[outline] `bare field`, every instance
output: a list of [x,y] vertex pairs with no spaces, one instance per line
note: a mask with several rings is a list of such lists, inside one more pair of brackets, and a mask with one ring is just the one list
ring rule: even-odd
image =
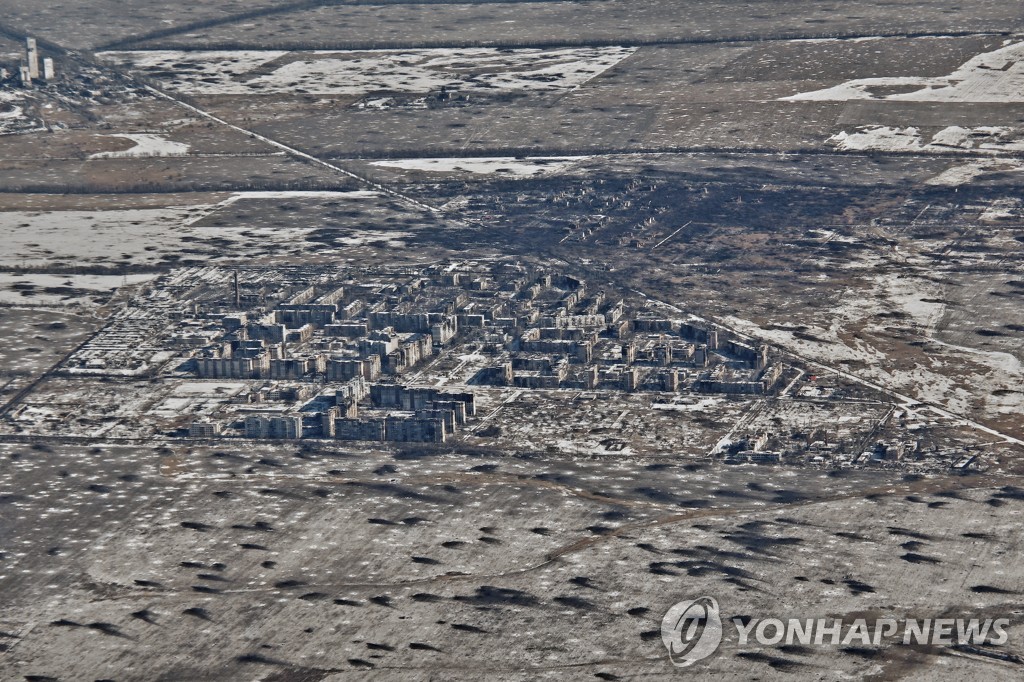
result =
[[0,308],[0,369],[0,383],[0,400],[5,404],[18,392],[56,364],[79,343],[83,341],[101,325],[99,321],[86,315],[58,308],[47,309],[7,306]]
[[119,276],[123,272],[155,271],[186,262],[320,261],[332,258],[350,260],[364,254],[399,249],[398,257],[416,258],[418,251],[404,248],[408,242],[437,240],[423,237],[437,225],[433,215],[411,216],[403,205],[369,191],[318,192],[287,191],[214,194],[124,195],[124,199],[71,195],[23,195],[6,211],[0,211],[0,221],[8,235],[8,250],[0,265],[21,271],[27,268],[107,272]]
[[[664,46],[532,50],[432,49],[397,51],[146,51],[105,53],[105,57],[161,81],[172,90],[188,93],[230,120],[316,154],[462,154],[503,147],[554,151],[703,148],[804,150],[888,118],[841,98],[804,96],[851,79],[942,79],[979,54],[996,53],[1011,39],[992,36],[911,39],[883,37],[852,41],[804,40]],[[996,101],[971,110],[976,129],[1008,119]],[[964,119],[953,110],[943,121],[923,103],[916,106],[937,132]],[[456,106],[431,104],[422,97],[443,85],[464,100]],[[242,99],[258,96],[259,108],[238,104],[227,97],[230,91]],[[915,124],[916,116],[908,109],[903,119]],[[781,66],[802,63],[806,72]],[[322,131],[318,139],[310,139],[309,129]],[[895,151],[918,151],[919,144]]]
[[134,2],[128,5],[117,0],[73,0],[56,7],[31,7],[7,1],[0,4],[7,22],[34,33],[45,33],[49,39],[68,47],[79,49],[91,49],[108,42],[136,37],[153,31],[215,18],[223,18],[225,13],[232,14],[263,7],[272,7],[277,4],[264,0],[226,0],[213,6],[197,4],[175,8],[175,18],[168,19],[166,7],[158,3],[146,2]]
[[399,3],[364,6],[335,6],[251,19],[195,34],[162,37],[140,44],[147,48],[169,48],[216,49],[222,46],[333,49],[354,44],[381,47],[458,43],[506,45],[571,42],[692,41],[752,38],[863,36],[898,33],[1006,31],[1021,27],[1021,17],[1012,3],[990,0],[972,6],[952,8],[942,3],[911,0],[860,3],[855,13],[811,2],[774,2],[767,0],[733,3],[728,2],[674,3],[669,0],[647,0],[626,2],[544,2],[420,4]]
[[[11,596],[3,621],[14,645],[0,663],[5,675],[53,675],[72,666],[108,676],[120,670],[119,657],[146,655],[146,675],[247,677],[289,672],[340,678],[372,670],[390,680],[442,669],[446,676],[557,677],[568,665],[581,672],[670,678],[677,675],[661,654],[657,623],[669,604],[692,593],[715,594],[725,616],[798,613],[802,617],[879,614],[922,617],[939,615],[934,604],[968,613],[1010,608],[1022,585],[997,567],[1021,542],[1013,520],[1021,503],[1013,490],[984,479],[901,481],[886,474],[837,476],[758,469],[756,483],[745,469],[677,465],[625,466],[622,460],[511,459],[445,454],[429,456],[335,453],[163,451],[102,445],[92,450],[4,447],[6,485],[20,492],[4,499],[10,548],[3,556],[3,591]],[[811,674],[826,680],[871,672],[958,680],[968,669],[994,680],[1006,676],[1000,662],[893,645],[872,656],[854,648],[741,647],[728,638],[708,670],[728,678]]]
[[59,212],[68,211],[99,212],[119,210],[150,209],[170,208],[179,206],[217,204],[233,195],[229,193],[211,193],[103,194],[94,195],[84,194],[44,194],[4,193],[0,196],[0,201],[7,212],[39,212],[48,211]]
[[351,186],[351,181],[330,170],[278,156],[244,157],[227,156],[199,157],[173,157],[76,160],[0,161],[0,187],[8,191],[42,191],[57,193],[71,189],[93,193],[119,191],[145,192],[160,189],[171,191],[229,191],[233,189],[287,189],[298,186],[332,189],[345,189]]

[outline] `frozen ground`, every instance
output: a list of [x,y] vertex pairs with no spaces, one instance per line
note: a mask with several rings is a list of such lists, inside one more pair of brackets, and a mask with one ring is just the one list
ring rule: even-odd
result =
[[[959,125],[933,126],[936,118],[928,113],[927,103],[995,105],[1024,101],[1024,42],[1008,41],[1000,49],[975,56],[948,75],[939,77],[900,76],[853,79],[832,87],[781,98],[793,102],[846,102],[858,100],[872,100],[896,103],[919,103],[922,107],[908,110],[903,125],[860,125],[843,129],[828,138],[827,143],[843,151],[870,151],[916,153],[969,153],[973,155],[1011,155],[1024,150],[1021,126],[995,125]],[[960,186],[991,173],[1022,170],[1021,163],[1009,159],[1002,163],[975,161],[959,164],[928,180],[927,184],[935,186]],[[1002,122],[997,112],[993,112],[993,122]]]
[[136,263],[160,260],[160,251],[174,250],[180,243],[180,235],[177,230],[198,214],[205,214],[209,206],[152,209],[41,212],[0,211],[0,228],[4,233],[6,242],[0,261],[4,265],[40,265],[58,263]]
[[[273,252],[280,246],[299,246],[312,229],[291,218],[287,226],[264,228],[235,223],[222,226],[196,224],[217,211],[249,200],[354,201],[379,198],[379,194],[369,191],[332,192],[326,191],[235,192],[219,202],[159,208],[43,211],[0,211],[0,230],[5,234],[5,247],[0,254],[0,265],[44,268],[56,265],[95,265],[109,268],[155,266],[165,262],[166,257],[211,260],[246,256],[254,257]],[[383,240],[396,243],[409,234],[377,232],[367,227],[361,233],[344,235],[346,245],[360,244]],[[232,244],[234,249],[226,249],[225,244]]]
[[938,186],[948,186],[955,187],[967,184],[976,179],[988,173],[999,172],[1019,172],[1024,169],[1024,164],[1014,160],[1007,159],[995,161],[983,160],[956,164],[939,174],[925,181],[927,185]]
[[917,127],[861,126],[852,133],[840,132],[828,139],[829,143],[844,151],[935,152],[970,151],[996,155],[1003,152],[1021,152],[1024,148],[1020,131],[1004,126],[982,126],[971,128],[956,126],[945,127],[932,135],[925,135]]
[[[868,287],[839,293],[831,310],[816,315],[816,324],[787,329],[785,324],[758,324],[733,316],[725,320],[738,329],[817,361],[840,367],[856,375],[922,400],[943,406],[955,413],[982,419],[999,419],[1024,411],[1024,364],[1010,353],[999,350],[974,348],[940,341],[937,326],[946,313],[946,293],[943,287],[925,277],[880,273],[870,277]],[[902,334],[912,329],[913,338],[927,339],[931,346],[922,351],[901,336],[894,338],[893,318]]]
[[21,117],[23,113],[22,107],[17,104],[22,98],[19,94],[12,91],[4,90],[0,90],[0,120],[11,119],[15,119]]
[[[8,651],[0,659],[0,677],[42,679],[75,670],[85,679],[416,679],[439,675],[451,680],[678,679],[659,638],[660,619],[672,603],[706,594],[718,599],[724,617],[833,618],[979,616],[1012,618],[1009,645],[993,653],[1021,654],[1018,594],[1024,583],[1012,558],[1021,552],[1021,492],[997,477],[904,479],[892,472],[832,472],[613,458],[585,459],[365,451],[283,453],[279,447],[188,449],[121,447],[101,442],[91,447],[1,445],[0,593],[5,596],[2,626]],[[875,647],[739,645],[730,631],[719,653],[701,664],[700,674],[728,679],[857,678],[1014,679],[1018,670],[990,656],[888,644]],[[125,660],[146,660],[143,674],[126,671]]]
[[963,102],[980,103],[1024,101],[1024,42],[1006,41],[1007,45],[998,50],[977,55],[947,76],[935,78],[901,76],[855,79],[826,89],[798,94],[781,99],[789,101],[826,101],[875,100],[927,102]]
[[505,92],[567,90],[582,84],[634,53],[636,48],[618,47],[501,50],[488,48],[432,49],[392,51],[324,52],[290,53],[275,51],[215,51],[197,52],[161,51],[105,52],[99,57],[129,66],[147,76],[163,80],[170,89],[189,94],[237,95],[294,93],[299,92],[327,95],[363,95],[376,92],[428,93],[442,88],[475,95]]
[[121,151],[103,152],[94,154],[89,158],[118,158],[164,156],[180,156],[188,153],[190,145],[168,140],[163,135],[151,134],[125,134],[113,134],[111,137],[123,138],[133,142],[134,146],[129,149]]
[[354,200],[379,197],[380,193],[368,190],[357,190],[355,191],[249,191],[233,193],[230,197],[214,206],[214,208],[223,208],[241,200],[262,199],[307,199],[330,200]]
[[25,108],[29,106],[24,92],[4,89],[0,86],[0,136],[12,133],[26,132],[30,130],[39,130],[38,123],[26,114]]
[[510,177],[535,177],[562,172],[578,163],[592,157],[535,157],[525,158],[503,157],[497,158],[474,157],[470,158],[425,158],[388,160],[371,162],[371,166],[441,173],[457,173],[475,175],[494,175]]
[[[712,3],[689,16],[668,1],[599,3],[337,4],[195,30],[186,27],[161,44],[184,51],[109,54],[242,126],[361,170],[484,226],[472,235],[371,194],[251,193],[129,209],[136,196],[116,194],[56,212],[43,196],[11,201],[0,222],[6,241],[0,264],[49,273],[10,292],[64,296],[77,280],[46,271],[52,264],[163,269],[172,261],[378,262],[434,255],[421,248],[428,234],[449,248],[586,260],[596,289],[634,263],[632,286],[708,315],[842,370],[972,415],[1019,428],[1024,401],[1017,294],[1020,249],[987,247],[1020,239],[1018,110],[1024,50],[1018,37],[1000,47],[993,31],[1019,31],[1020,7],[1004,0],[957,8],[904,0],[864,3],[852,18],[826,3]],[[387,680],[679,679],[659,640],[660,617],[671,602],[710,593],[731,616],[1011,615],[1011,656],[1022,656],[1020,480],[992,473],[923,477],[895,471],[707,464],[706,453],[734,428],[809,429],[821,424],[849,438],[865,434],[886,405],[817,388],[846,384],[829,374],[762,406],[719,396],[598,395],[566,390],[545,397],[476,386],[487,422],[445,446],[372,449],[333,442],[198,445],[159,437],[206,413],[239,384],[54,377],[22,401],[21,435],[0,434],[0,679]],[[1021,658],[919,647],[743,647],[729,640],[695,675],[725,679],[1018,679]],[[2,154],[7,181],[177,182],[177,177],[247,181],[263,174],[274,187],[300,186],[270,163],[196,159],[196,154],[248,152],[257,142],[214,143],[225,130],[205,123],[150,138],[108,160],[34,165],[31,159],[77,151],[61,131]],[[624,34],[673,44],[631,49],[191,52],[195,44],[242,43],[256,25],[293,44],[400,43],[534,37],[536,45],[587,37],[611,46]],[[25,379],[74,342],[48,326],[75,309],[41,308],[0,320],[13,352],[0,352],[5,368]],[[163,131],[182,113],[149,114],[140,106],[105,105],[83,156],[129,145],[97,135]],[[702,149],[697,156],[590,161],[581,172],[557,155],[588,149]],[[971,204],[969,219],[938,218],[923,227],[898,217],[908,196],[918,218],[934,203]],[[540,235],[597,215],[601,226],[586,242],[560,247]],[[63,7],[11,16],[29,16],[58,42],[80,14]],[[966,38],[787,41],[802,35],[874,35],[884,32],[972,35]],[[454,357],[454,387],[489,359],[479,352]],[[839,149],[910,154],[763,154],[816,147],[830,137]],[[971,432],[963,438],[1002,466],[991,435]],[[900,410],[923,439],[932,409]],[[428,108],[440,86],[469,98]],[[189,152],[188,158],[155,158],[147,175],[139,155]],[[511,157],[525,147],[551,157],[546,164]],[[628,231],[654,238],[638,248],[616,241]],[[446,159],[474,146],[488,158]],[[125,5],[116,9],[120,23],[144,10]],[[94,438],[80,448],[67,445],[68,433]],[[172,24],[124,27],[125,37]],[[579,26],[545,19],[585,15]]]
[[28,305],[60,305],[87,304],[105,300],[118,288],[125,284],[137,284],[150,279],[156,275],[129,275],[125,276],[101,275],[26,273],[24,274],[0,273],[0,303]]

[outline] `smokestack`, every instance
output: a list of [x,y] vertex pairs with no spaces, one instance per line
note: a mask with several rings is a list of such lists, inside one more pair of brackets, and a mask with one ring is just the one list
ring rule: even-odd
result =
[[235,304],[236,308],[241,308],[241,300],[239,278],[238,273],[236,270],[233,274],[234,294]]

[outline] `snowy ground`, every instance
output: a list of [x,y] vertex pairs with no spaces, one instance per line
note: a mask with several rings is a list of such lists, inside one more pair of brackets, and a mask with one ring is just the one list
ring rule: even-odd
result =
[[827,140],[842,151],[942,152],[955,151],[971,151],[993,154],[1024,151],[1024,144],[1018,131],[1005,126],[982,126],[971,128],[956,126],[944,127],[927,140],[917,127],[902,128],[887,126],[861,126],[851,133],[842,131]]
[[0,115],[0,119],[15,119],[21,117],[23,112],[23,108],[15,104],[20,101],[20,97],[15,92],[0,90]]
[[[157,263],[167,254],[180,254],[183,249],[192,249],[189,258],[213,258],[246,251],[253,255],[274,249],[274,244],[290,244],[305,237],[312,229],[301,225],[275,229],[246,228],[243,235],[239,226],[215,227],[193,225],[213,212],[243,199],[335,199],[358,200],[377,197],[377,193],[368,191],[334,192],[283,191],[279,192],[242,192],[233,194],[219,203],[159,208],[112,210],[24,211],[0,211],[0,230],[6,239],[0,257],[0,265],[44,268],[57,264],[135,265]],[[203,244],[213,238],[237,242],[235,250],[226,250],[215,243]],[[355,239],[352,244],[383,239],[379,233],[367,231],[365,238]],[[391,239],[409,236],[388,233],[383,238]]]
[[444,87],[464,93],[485,94],[513,91],[547,91],[571,89],[586,82],[634,53],[636,48],[620,47],[500,50],[489,48],[433,49],[378,51],[289,53],[278,51],[206,51],[202,52],[156,51],[104,52],[99,57],[129,66],[149,76],[163,80],[170,89],[191,94],[274,94],[302,92],[320,94],[359,96],[374,92],[428,93]]
[[196,215],[191,207],[124,210],[118,211],[0,212],[0,227],[6,238],[0,265],[30,265],[59,262],[77,263],[102,261],[111,259],[135,262],[158,259],[149,248],[163,246],[176,249],[180,239],[173,231]]
[[987,173],[996,172],[1018,172],[1024,169],[1024,164],[1017,161],[1007,159],[1007,160],[992,161],[986,160],[958,163],[936,176],[927,180],[926,184],[938,186],[958,186],[966,184]]
[[354,191],[255,191],[237,192],[227,199],[216,205],[216,208],[224,207],[243,199],[293,199],[297,198],[318,199],[355,199],[372,198],[380,196],[378,192],[366,190],[358,190]]
[[490,157],[486,158],[427,158],[388,160],[372,162],[372,166],[409,170],[445,173],[462,173],[476,175],[504,175],[510,177],[535,177],[563,172],[578,162],[591,157],[538,157],[523,159],[508,157]]
[[155,134],[114,134],[109,136],[126,139],[134,143],[134,146],[129,149],[120,151],[103,152],[91,155],[91,158],[120,158],[166,156],[180,156],[188,153],[190,146],[186,144],[167,140],[164,136]]
[[[784,101],[825,102],[829,101],[878,100],[897,102],[1008,103],[1024,101],[1024,43],[1007,40],[1002,48],[973,57],[948,76],[932,78],[899,76],[855,79],[828,88],[784,97]],[[864,125],[841,130],[827,139],[827,143],[843,151],[867,151],[929,153],[958,152],[996,156],[1024,151],[1024,130],[1005,126],[952,126],[926,131],[909,119],[906,127],[883,125]],[[973,160],[956,164],[926,182],[934,186],[961,186],[990,173],[1022,171],[1024,166],[1017,160],[998,161]]]
[[[991,418],[1002,417],[1024,410],[1024,395],[1019,391],[1024,382],[1024,365],[1010,353],[992,350],[983,350],[944,342],[936,338],[936,328],[946,310],[943,287],[920,276],[901,276],[892,272],[873,275],[870,289],[843,292],[829,311],[818,315],[819,324],[790,330],[783,325],[760,325],[734,316],[725,320],[736,328],[808,358],[844,368],[854,374],[925,401],[941,405],[958,414]],[[942,349],[907,357],[898,357],[889,338],[893,324],[888,318],[879,316],[883,311],[900,314],[898,326],[912,328],[931,344],[937,344]]]
[[1006,41],[1007,45],[998,50],[977,55],[947,76],[935,78],[917,77],[887,77],[856,79],[825,89],[793,95],[782,99],[788,101],[829,101],[874,100],[928,102],[1024,102],[1024,42]]
[[97,275],[60,275],[37,273],[20,274],[0,273],[0,303],[29,305],[34,304],[48,305],[88,303],[96,296],[105,297],[124,284],[135,284],[152,279],[156,275],[130,275],[126,277]]
[[25,110],[28,105],[24,91],[7,90],[0,88],[0,135],[18,132],[25,132],[36,128],[32,128],[38,123],[25,114]]

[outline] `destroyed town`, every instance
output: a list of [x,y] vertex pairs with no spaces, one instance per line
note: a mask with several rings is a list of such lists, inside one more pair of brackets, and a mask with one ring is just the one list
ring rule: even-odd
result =
[[1020,680],[1024,662],[1024,6],[1005,0],[959,5],[925,0],[692,2],[688,0],[226,0],[171,7],[151,1],[74,0],[47,6],[0,1],[0,681],[638,680]]

